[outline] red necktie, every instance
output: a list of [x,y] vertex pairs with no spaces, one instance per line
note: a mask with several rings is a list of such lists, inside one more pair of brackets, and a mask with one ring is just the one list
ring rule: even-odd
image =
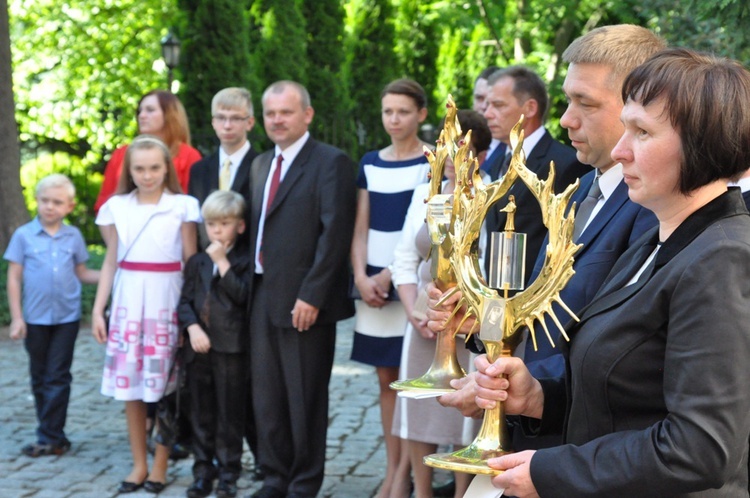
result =
[[267,199],[266,210],[266,216],[267,216],[275,196],[278,190],[280,182],[281,173],[283,157],[282,155],[277,156],[277,161],[276,168],[274,172],[272,177]]
[[[274,171],[268,193],[265,216],[267,217],[271,206],[275,196],[279,187],[282,166],[283,156],[279,155],[277,158],[277,162],[275,171]],[[261,240],[261,246],[259,254],[259,260],[261,264],[263,264],[263,259],[262,238]]]

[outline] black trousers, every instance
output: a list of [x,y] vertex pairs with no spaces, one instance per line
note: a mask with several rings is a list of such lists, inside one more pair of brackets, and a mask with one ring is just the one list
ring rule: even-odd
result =
[[328,388],[334,356],[336,324],[315,325],[304,333],[291,328],[278,328],[271,323],[266,304],[274,296],[268,295],[260,278],[256,278],[251,310],[250,346],[252,378],[252,391],[261,466],[266,475],[264,484],[285,493],[295,492],[304,496],[316,496],[322,485],[324,474],[329,397]]
[[27,334],[24,343],[30,359],[30,370],[31,384],[38,422],[37,439],[40,444],[60,445],[66,443],[67,439],[64,432],[71,389],[72,376],[70,371],[72,363],[75,343],[79,329],[79,321],[54,325],[43,325],[27,324]]
[[213,463],[214,458],[219,462],[218,478],[231,482],[238,480],[241,471],[242,445],[244,430],[245,408],[245,353],[222,353],[211,350],[205,354],[195,354],[194,358],[187,366],[187,382],[190,395],[190,415],[193,434],[193,448],[194,458],[193,473],[194,477],[211,479],[217,476],[217,470]]

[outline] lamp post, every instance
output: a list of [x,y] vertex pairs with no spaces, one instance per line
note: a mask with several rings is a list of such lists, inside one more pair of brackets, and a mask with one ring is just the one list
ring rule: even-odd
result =
[[168,69],[168,90],[171,91],[173,79],[173,69],[178,66],[179,62],[181,45],[179,40],[171,31],[166,35],[160,41],[163,58]]

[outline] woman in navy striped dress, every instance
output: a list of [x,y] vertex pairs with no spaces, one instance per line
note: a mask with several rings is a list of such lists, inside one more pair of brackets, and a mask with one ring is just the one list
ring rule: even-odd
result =
[[391,299],[399,295],[392,289],[390,266],[393,261],[395,247],[398,243],[413,191],[418,184],[426,182],[429,165],[424,155],[424,144],[418,136],[419,127],[427,115],[427,101],[425,92],[419,84],[409,79],[399,79],[386,86],[381,95],[383,125],[391,140],[391,144],[383,149],[366,153],[361,160],[357,182],[359,189],[355,230],[351,254],[355,289],[362,298],[356,300],[356,320],[352,359],[375,366],[379,380],[381,415],[387,458],[386,475],[378,498],[403,498],[409,495],[409,470],[408,457],[401,439],[391,434],[396,395],[388,386],[397,379],[403,338],[412,304]]

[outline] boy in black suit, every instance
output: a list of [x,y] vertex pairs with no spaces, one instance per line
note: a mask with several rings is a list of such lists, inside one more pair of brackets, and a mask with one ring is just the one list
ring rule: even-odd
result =
[[[187,332],[190,340],[185,342],[185,362],[187,366],[191,421],[193,432],[193,448],[195,459],[193,467],[194,482],[187,491],[188,498],[206,497],[213,491],[213,480],[218,476],[219,481],[216,492],[218,497],[234,497],[237,492],[236,482],[240,474],[245,417],[245,356],[246,314],[252,261],[246,247],[241,247],[238,237],[245,229],[245,202],[241,195],[233,191],[216,191],[209,195],[202,208],[206,232],[210,242],[204,252],[196,254],[189,259],[184,272],[185,278],[178,310],[178,316],[181,329]],[[218,470],[213,464],[215,458],[218,463]]]

